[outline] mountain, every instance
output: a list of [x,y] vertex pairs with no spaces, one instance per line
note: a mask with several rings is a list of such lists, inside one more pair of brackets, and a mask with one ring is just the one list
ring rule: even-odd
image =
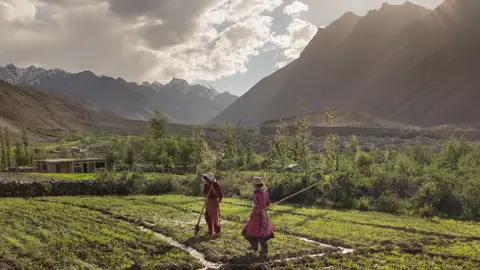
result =
[[[434,10],[429,10],[408,1],[402,5],[383,4],[379,9],[370,11],[363,18],[352,13],[347,13],[324,29],[320,29],[292,66],[288,66],[264,79],[269,81],[268,85],[257,84],[245,94],[251,100],[261,99],[264,91],[271,91],[270,101],[261,111],[245,102],[243,96],[216,118],[219,122],[242,117],[254,109],[258,112],[252,124],[259,125],[266,121],[296,116],[299,112],[298,100],[303,100],[307,102],[309,112],[320,112],[327,108],[344,111],[363,111],[369,115],[404,124],[426,127],[442,125],[479,122],[480,107],[475,103],[480,97],[480,77],[476,76],[480,70],[480,54],[477,49],[480,44],[480,30],[477,26],[480,21],[480,1],[472,0],[447,0]],[[268,86],[278,84],[280,89],[271,90]],[[275,74],[283,74],[275,79]]]
[[110,112],[106,111],[84,101],[59,95],[36,90],[30,87],[19,87],[0,80],[0,116],[0,127],[7,126],[13,131],[18,131],[23,125],[37,129],[91,130],[89,131],[100,130],[106,131],[115,130],[128,129],[132,126],[140,132],[145,127],[145,123],[129,121],[118,116]]
[[228,122],[236,125],[240,119],[242,120],[241,124],[247,126],[256,126],[260,124],[258,117],[264,115],[266,108],[273,105],[271,104],[278,93],[281,87],[295,63],[295,61],[285,67],[277,71],[271,75],[263,79],[259,82],[251,89],[220,114],[209,122],[209,124],[216,125]]
[[172,123],[187,124],[205,123],[217,115],[235,101],[238,97],[225,92],[219,93],[211,87],[196,84],[191,86],[186,80],[174,78],[167,84],[163,85],[157,82],[150,83],[146,82],[140,84],[128,82],[121,78],[116,79],[106,76],[98,76],[89,71],[85,71],[77,73],[71,73],[58,69],[45,69],[33,66],[25,68],[17,68],[13,64],[9,64],[4,67],[0,67],[0,79],[19,86],[31,86],[47,92],[60,94],[85,100],[101,108],[112,112],[118,115],[129,119],[144,120],[150,119],[155,108],[159,108]]

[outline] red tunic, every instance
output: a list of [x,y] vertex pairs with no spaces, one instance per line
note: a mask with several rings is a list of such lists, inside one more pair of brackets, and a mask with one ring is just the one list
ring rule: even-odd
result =
[[266,208],[270,205],[269,196],[267,190],[262,188],[255,191],[252,203],[252,207],[253,207],[251,216],[249,218],[248,223],[244,226],[243,230],[243,234],[249,237],[271,239],[269,238],[274,238],[274,227],[271,221]]
[[[222,201],[223,197],[223,193],[221,187],[218,182],[214,182],[213,187],[208,198],[206,205],[206,213],[207,211],[209,217],[213,222],[217,222],[218,223],[220,216],[220,202]],[[210,188],[211,184],[206,184],[205,183],[203,192],[205,196],[207,195],[210,190]]]

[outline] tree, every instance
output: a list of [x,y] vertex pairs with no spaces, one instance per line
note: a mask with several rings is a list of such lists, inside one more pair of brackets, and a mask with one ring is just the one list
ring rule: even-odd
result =
[[249,143],[247,147],[246,156],[246,170],[250,171],[252,168],[253,158],[254,153],[253,144],[251,143]]
[[29,140],[27,132],[27,128],[24,126],[23,125],[22,132],[22,140],[24,157],[25,161],[25,165],[29,165],[32,164],[31,155],[29,145]]
[[309,125],[309,121],[306,109],[306,103],[301,101],[301,114],[297,117],[296,122],[295,150],[295,159],[298,164],[303,168],[308,171],[311,167],[311,152],[310,148],[311,140],[311,130]]
[[271,166],[272,164],[277,170],[281,170],[291,163],[293,159],[294,143],[292,139],[289,135],[290,135],[288,129],[287,124],[282,118],[277,126],[276,130],[276,134],[271,144],[270,145],[270,149],[268,155]]
[[203,128],[199,125],[198,124],[192,135],[192,155],[193,163],[195,171],[196,172],[198,166],[203,163],[206,159],[208,155],[209,150],[207,142],[205,141]]
[[134,149],[131,143],[127,147],[126,152],[125,163],[129,165],[130,170],[132,170],[133,164],[135,160]]
[[8,127],[5,127],[4,130],[5,150],[4,158],[5,156],[5,165],[8,169],[9,166],[10,168],[12,164],[11,153],[11,147],[9,131]]
[[238,143],[235,129],[231,125],[227,123],[227,124],[222,125],[220,132],[221,140],[218,146],[219,159],[218,159],[220,167],[224,166],[230,169],[234,169],[238,168]]
[[167,153],[164,140],[157,139],[159,140],[154,139],[150,136],[144,136],[141,142],[142,146],[141,155],[142,159],[145,163],[153,165],[155,167],[155,171],[158,172],[158,164],[164,165],[165,160],[166,162]]
[[[340,143],[340,139],[338,134],[332,134],[328,133],[326,137],[325,142],[326,162],[327,168],[331,170],[335,169],[337,172],[339,169],[339,161]],[[324,116],[324,121],[326,125],[330,128],[334,121],[335,117],[334,112],[329,109],[327,109]]]
[[327,109],[324,115],[324,123],[328,126],[330,127],[334,122],[335,116],[332,110],[327,108]]
[[180,137],[179,144],[180,154],[179,152],[178,159],[179,163],[182,166],[184,173],[187,173],[188,166],[193,163],[194,155],[193,156],[194,148],[194,139],[191,137]]
[[37,160],[39,160],[48,159],[48,155],[47,151],[43,148],[35,148],[33,152],[33,157]]
[[358,152],[359,148],[358,144],[358,140],[356,136],[355,135],[351,135],[350,137],[349,148],[350,152],[354,155]]
[[15,161],[15,165],[18,167],[19,166],[24,166],[25,164],[25,158],[23,150],[23,148],[20,142],[18,142],[15,144],[14,157]]
[[125,160],[126,160],[126,153],[125,155],[126,149],[125,143],[123,140],[115,139],[111,141],[111,143],[108,150],[106,155],[107,163],[111,169],[112,167],[116,165],[114,164],[120,163]]
[[168,122],[167,118],[157,109],[154,109],[154,114],[150,122],[148,130],[149,134],[155,139],[162,139],[164,136],[167,130]]
[[6,170],[7,165],[6,162],[7,159],[6,154],[5,140],[3,131],[0,131],[0,170]]

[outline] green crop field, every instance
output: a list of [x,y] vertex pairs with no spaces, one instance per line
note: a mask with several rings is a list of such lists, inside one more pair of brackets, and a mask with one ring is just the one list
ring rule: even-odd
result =
[[102,197],[47,197],[32,199],[0,199],[0,269],[127,269],[135,266],[139,269],[196,269],[206,267],[228,269],[251,269],[261,264],[272,269],[318,269],[324,267],[343,269],[477,269],[480,265],[480,223],[437,219],[430,221],[418,218],[369,212],[343,211],[291,206],[274,206],[270,212],[278,236],[270,241],[270,254],[265,259],[248,253],[248,245],[241,235],[241,229],[250,212],[249,201],[238,199],[225,199],[221,209],[222,219],[222,233],[220,237],[207,238],[205,224],[197,238],[190,228],[195,226],[202,203],[202,198],[174,195],[156,196]]

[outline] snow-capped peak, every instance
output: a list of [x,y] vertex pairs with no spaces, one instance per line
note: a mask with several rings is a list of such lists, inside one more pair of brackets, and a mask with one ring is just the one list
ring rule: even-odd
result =
[[41,80],[51,80],[54,84],[57,79],[65,78],[71,74],[61,69],[55,69],[47,70],[43,68],[32,65],[26,68],[18,68],[14,65],[10,63],[4,67],[0,67],[0,79],[16,85],[33,85],[31,86],[39,85]]

